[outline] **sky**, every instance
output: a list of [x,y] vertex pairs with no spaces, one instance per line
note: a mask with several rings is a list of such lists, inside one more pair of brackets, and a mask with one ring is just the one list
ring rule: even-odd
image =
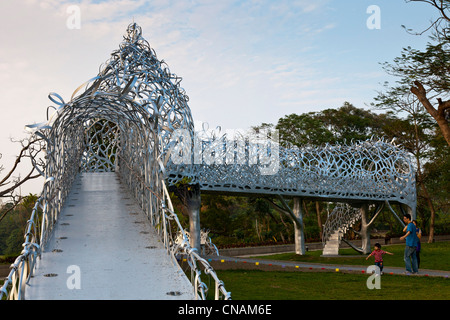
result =
[[[54,104],[48,99],[49,92],[56,92],[68,103],[74,90],[98,73],[100,65],[109,59],[111,52],[117,49],[129,24],[135,22],[142,27],[144,37],[155,51],[159,60],[164,60],[172,72],[183,78],[181,85],[189,97],[189,105],[195,122],[206,122],[210,128],[243,129],[263,123],[277,123],[278,119],[293,112],[298,114],[340,107],[347,101],[360,108],[367,108],[386,80],[392,81],[383,70],[380,63],[392,60],[400,54],[403,47],[424,48],[428,40],[426,35],[419,36],[408,34],[401,25],[422,32],[438,14],[429,5],[421,3],[408,3],[403,0],[250,0],[246,1],[220,0],[110,0],[104,1],[84,0],[1,0],[0,5],[0,155],[0,164],[9,169],[20,149],[20,144],[11,142],[25,137],[25,125],[46,121],[47,107]],[[21,193],[39,193],[42,186],[42,180],[23,187]]]

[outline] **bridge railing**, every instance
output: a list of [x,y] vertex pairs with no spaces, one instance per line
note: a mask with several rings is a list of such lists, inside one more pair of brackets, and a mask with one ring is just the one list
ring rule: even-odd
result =
[[361,219],[361,213],[359,208],[355,208],[345,203],[338,203],[328,217],[326,222],[324,226],[322,237],[322,241],[324,248],[331,235],[335,232],[340,229],[345,234],[349,225],[353,225],[357,221]]
[[[160,233],[165,247],[175,263],[177,255],[185,255],[191,270],[191,281],[193,285],[196,298],[203,300],[207,299],[208,291],[208,287],[201,279],[202,270],[214,280],[215,286],[215,291],[214,298],[217,300],[222,299],[227,300],[231,299],[231,293],[226,290],[223,282],[218,277],[216,273],[211,266],[205,259],[201,257],[196,248],[192,248],[189,243],[189,240],[175,212],[167,189],[163,180],[164,199],[162,197],[162,228]],[[47,210],[47,206],[45,203],[45,199],[42,195],[35,203],[31,216],[27,223],[22,253],[15,260],[11,266],[11,270],[3,285],[0,289],[0,300],[24,300],[26,285],[33,274],[34,268],[41,252],[41,243],[43,243],[43,235],[47,234],[45,218]],[[175,227],[182,236],[183,241],[175,243],[170,231],[172,221],[175,222]]]
[[25,233],[25,240],[21,254],[17,257],[11,266],[11,270],[0,290],[0,300],[23,300],[24,298],[26,286],[32,275],[37,259],[40,255],[41,249],[42,235],[45,234],[45,229],[46,224],[43,220],[45,216],[42,212],[46,210],[46,205],[44,205],[44,197],[42,196],[38,198],[35,204],[30,218],[27,222]]
[[167,206],[163,204],[164,218],[164,234],[167,235],[170,228],[170,220],[175,222],[178,234],[181,234],[182,241],[177,241],[172,237],[164,237],[164,244],[174,259],[178,255],[186,256],[187,262],[191,270],[191,281],[195,290],[195,296],[203,300],[206,300],[208,289],[205,283],[201,281],[201,269],[203,269],[206,275],[210,275],[213,279],[215,283],[215,299],[218,300],[222,297],[226,300],[231,299],[231,293],[226,291],[224,284],[218,277],[216,273],[209,263],[199,255],[197,248],[192,248],[189,242],[189,238],[183,228],[175,212],[165,183],[162,181],[165,199]]
[[[191,276],[191,282],[194,288],[195,298],[202,300],[206,300],[209,289],[202,280],[201,276],[203,271],[205,275],[209,275],[214,280],[215,288],[214,298],[218,300],[222,299],[227,300],[231,300],[231,293],[226,290],[223,281],[220,280],[211,265],[201,256],[196,248],[192,248],[189,242],[189,238],[185,232],[174,209],[167,187],[163,179],[160,180],[161,184],[162,194],[155,192],[142,176],[141,174],[132,168],[132,166],[121,157],[121,167],[122,175],[127,177],[126,182],[131,183],[130,188],[137,188],[141,189],[140,195],[146,190],[151,194],[153,198],[156,198],[160,205],[159,217],[155,217],[153,212],[147,212],[149,219],[161,237],[164,245],[169,255],[171,256],[173,263],[178,263],[176,257],[179,256],[185,256],[190,268]],[[152,207],[144,202],[140,204],[144,210]],[[181,241],[175,239],[175,236],[181,234]]]

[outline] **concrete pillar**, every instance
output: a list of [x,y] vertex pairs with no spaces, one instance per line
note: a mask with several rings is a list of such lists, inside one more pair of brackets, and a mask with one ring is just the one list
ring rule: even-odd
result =
[[411,216],[411,220],[415,220],[417,219],[416,216],[416,206],[410,207],[411,206],[406,206],[407,210],[406,210]]
[[189,224],[190,244],[192,248],[197,248],[198,252],[201,253],[200,230],[200,216],[201,198],[201,194],[200,189],[198,185],[190,185],[185,187],[187,188],[185,202],[186,206],[189,217]]
[[369,254],[371,249],[370,238],[370,226],[368,223],[368,207],[367,203],[363,203],[360,208],[361,216],[361,229],[360,233],[362,242],[362,253],[365,254]]
[[295,250],[296,254],[303,255],[306,253],[305,247],[305,243],[303,227],[303,216],[302,203],[303,201],[298,197],[294,197],[293,213],[297,221],[294,220],[295,242]]

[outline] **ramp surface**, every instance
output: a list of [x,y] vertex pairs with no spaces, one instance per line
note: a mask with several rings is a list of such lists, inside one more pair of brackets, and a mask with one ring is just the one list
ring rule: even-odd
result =
[[67,199],[45,251],[26,290],[25,299],[83,299],[87,300],[132,299],[150,299],[154,300],[171,299],[194,299],[193,287],[178,265],[172,261],[159,238],[147,218],[124,187],[120,183],[115,173],[83,173],[78,176]]

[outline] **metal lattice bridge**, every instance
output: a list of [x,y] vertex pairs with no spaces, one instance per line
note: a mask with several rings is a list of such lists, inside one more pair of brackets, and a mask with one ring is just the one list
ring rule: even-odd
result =
[[[101,68],[99,74],[77,89],[67,103],[56,92],[48,95],[54,106],[47,108],[47,121],[27,126],[31,134],[45,145],[45,166],[35,165],[45,180],[42,192],[35,205],[26,230],[22,253],[15,261],[0,293],[1,298],[16,299],[205,299],[212,288],[215,299],[230,299],[231,295],[206,259],[204,248],[209,244],[200,228],[201,193],[210,192],[258,196],[276,199],[281,205],[272,204],[290,215],[294,222],[296,234],[296,250],[301,253],[304,249],[300,199],[308,198],[339,202],[354,208],[363,203],[375,204],[388,202],[404,205],[414,212],[416,200],[414,170],[407,154],[390,143],[373,140],[321,148],[286,149],[279,145],[276,132],[257,132],[195,130],[187,96],[180,86],[181,78],[172,73],[142,36],[141,28],[133,23],[128,28],[123,41]],[[189,231],[183,229],[174,210],[170,196],[173,192],[180,197],[189,215]],[[338,229],[350,219],[338,220],[334,228]],[[187,262],[189,270],[180,268],[180,258]],[[288,206],[288,198],[296,200],[292,209]]]

